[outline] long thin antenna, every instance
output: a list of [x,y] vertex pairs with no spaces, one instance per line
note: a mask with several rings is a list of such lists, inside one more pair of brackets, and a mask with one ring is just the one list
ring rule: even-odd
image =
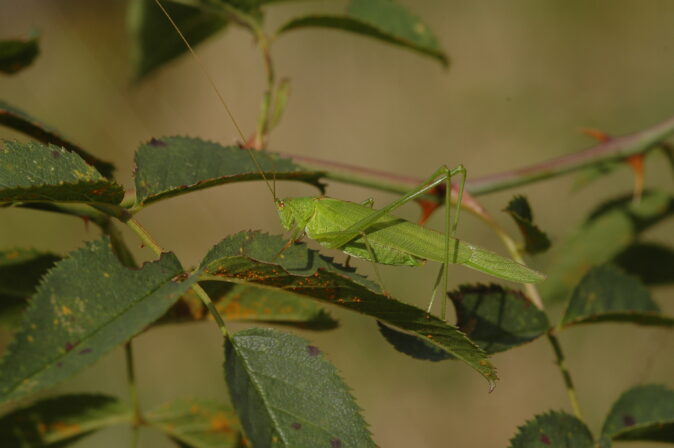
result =
[[[159,0],[155,0],[155,2],[162,11],[169,21],[191,54],[198,64],[203,73],[216,93],[227,114],[237,131],[242,142],[246,142],[246,138],[243,133],[228,105],[202,60],[198,56],[180,29],[171,16]],[[260,173],[273,197],[276,201],[275,189],[270,184],[259,162],[252,152],[253,150],[249,148],[247,150],[254,164]]]

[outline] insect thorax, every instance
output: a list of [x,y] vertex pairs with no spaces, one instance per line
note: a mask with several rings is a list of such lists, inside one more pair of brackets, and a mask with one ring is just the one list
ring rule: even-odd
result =
[[313,215],[315,210],[315,202],[316,198],[310,197],[302,197],[298,198],[290,198],[276,201],[276,205],[282,225],[286,230],[290,230],[298,225],[303,228]]

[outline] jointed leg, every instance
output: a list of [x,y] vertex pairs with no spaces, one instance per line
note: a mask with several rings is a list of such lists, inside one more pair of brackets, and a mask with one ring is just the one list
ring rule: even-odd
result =
[[379,270],[377,257],[370,243],[366,234],[361,232],[361,237],[362,237],[367,249],[372,261],[371,262],[378,282],[383,294],[389,297],[389,295],[385,287],[381,276]]

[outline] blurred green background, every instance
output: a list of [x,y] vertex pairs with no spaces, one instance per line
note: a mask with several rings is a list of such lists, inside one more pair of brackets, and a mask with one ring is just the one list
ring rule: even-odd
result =
[[[338,31],[312,30],[294,32],[276,42],[273,51],[279,76],[292,79],[292,93],[286,115],[271,140],[271,149],[371,167],[422,178],[441,165],[465,164],[471,177],[519,167],[594,144],[578,130],[585,126],[617,135],[639,130],[674,114],[674,1],[607,0],[550,2],[519,0],[504,2],[401,0],[426,21],[452,59],[451,69],[443,70],[435,61],[402,49]],[[196,136],[229,144],[237,138],[211,88],[193,60],[182,58],[139,85],[132,85],[124,1],[48,0],[0,0],[0,38],[26,35],[33,27],[41,32],[41,55],[30,69],[0,81],[0,97],[48,123],[95,154],[116,164],[118,179],[131,189],[134,151],[143,140],[166,135]],[[338,330],[325,333],[300,332],[326,352],[352,387],[378,444],[383,447],[504,447],[524,420],[549,409],[570,410],[551,348],[545,339],[494,357],[502,379],[490,395],[483,379],[458,362],[428,363],[407,358],[386,345],[372,320],[331,308],[342,324]],[[560,336],[588,423],[597,432],[608,409],[622,391],[637,383],[662,383],[674,388],[674,345],[671,331],[606,324],[568,330]],[[164,247],[175,251],[187,265],[194,265],[221,237],[246,228],[281,231],[269,194],[261,182],[219,187],[152,205],[138,218]],[[137,373],[143,407],[149,408],[178,396],[227,397],[222,372],[222,343],[215,325],[206,323],[152,329],[136,339]],[[558,242],[597,202],[631,190],[632,178],[626,169],[572,194],[573,176],[483,197],[483,204],[514,231],[501,210],[515,192],[528,195],[540,226]],[[263,66],[251,36],[232,26],[198,50],[247,134],[253,132],[264,84]],[[0,247],[33,247],[65,253],[98,236],[98,231],[73,218],[9,208],[0,212]],[[101,391],[126,397],[123,356],[119,349],[56,391]],[[385,283],[395,296],[422,306],[428,300],[436,267],[383,269]],[[267,7],[269,30],[306,11],[340,11],[343,1],[306,1]],[[460,237],[504,253],[498,241],[482,223],[466,215],[459,226]],[[127,445],[128,429],[116,427],[84,440],[78,446],[114,447]],[[380,206],[394,196],[331,183],[327,194],[352,201],[372,196]],[[672,190],[671,174],[657,156],[647,164],[647,185]],[[453,283],[490,281],[481,275],[457,268],[451,271]],[[144,448],[172,446],[164,437],[147,430],[141,435]],[[649,239],[672,242],[672,224],[667,222],[649,231]],[[283,182],[278,188],[282,196],[316,194],[308,187]],[[671,287],[653,290],[665,312],[674,313]],[[151,258],[133,234],[125,233],[139,258]],[[400,215],[415,220],[419,211],[411,204]],[[530,260],[545,271],[547,255]],[[1,128],[0,137],[25,138]],[[429,225],[441,227],[441,218],[436,215]],[[10,335],[1,333],[0,341],[4,347]]]

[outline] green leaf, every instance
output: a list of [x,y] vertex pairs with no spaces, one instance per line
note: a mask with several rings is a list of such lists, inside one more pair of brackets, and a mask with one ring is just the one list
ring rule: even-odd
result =
[[76,154],[55,146],[32,142],[22,143],[14,141],[0,140],[0,202],[51,202],[49,201],[117,204],[122,200],[124,193],[120,185],[105,178]]
[[231,397],[251,445],[257,447],[309,447],[313,446],[338,447],[375,447],[374,443],[353,397],[333,366],[317,347],[300,337],[268,329],[249,329],[228,337],[225,346],[225,375]]
[[145,415],[145,419],[148,425],[164,433],[182,446],[194,448],[235,448],[239,446],[240,437],[240,425],[235,412],[228,406],[221,403],[201,398],[183,398],[165,404],[152,410]]
[[33,33],[28,39],[22,39],[4,40],[0,41],[0,72],[7,74],[13,74],[31,65],[39,53],[38,37],[37,33]]
[[575,233],[556,246],[555,253],[547,273],[549,278],[539,286],[543,297],[547,301],[555,301],[566,300],[582,277],[593,267],[608,262],[634,242],[635,238],[644,230],[670,216],[674,210],[674,200],[667,194],[656,192],[646,192],[639,204],[634,204],[631,195],[607,202],[594,211]]
[[488,353],[496,353],[518,346],[536,339],[546,333],[550,326],[546,314],[531,303],[529,299],[521,292],[494,284],[486,285],[462,285],[456,290],[449,293],[449,297],[454,305],[457,316],[457,327]]
[[286,244],[282,236],[273,236],[257,232],[242,232],[225,239],[214,247],[201,263],[203,271],[211,275],[210,279],[236,283],[263,289],[271,289],[314,299],[348,309],[377,319],[388,325],[417,337],[462,360],[485,377],[492,387],[497,377],[494,367],[490,364],[485,353],[456,328],[416,307],[394,300],[380,292],[374,283],[312,250],[307,249],[304,244],[295,244],[279,254]]
[[163,315],[196,279],[195,275],[181,282],[183,270],[174,254],[166,253],[156,262],[147,263],[138,269],[126,268],[118,261],[107,238],[89,243],[58,263],[43,279],[25,314],[21,329],[10,345],[0,365],[0,402],[14,400],[54,385],[90,365],[114,347],[125,342]]
[[440,46],[434,34],[423,21],[411,13],[405,8],[390,0],[351,0],[346,15],[310,15],[296,18],[283,25],[276,33],[280,34],[293,30],[311,27],[333,28],[370,37],[407,48],[422,54],[430,56],[441,62],[444,66],[448,66],[448,58]]
[[[218,144],[194,138],[180,137],[165,137],[160,139],[153,139],[140,147],[136,154],[136,176],[135,181],[138,204],[145,204],[212,186],[241,181],[258,180],[263,178],[252,159],[249,150],[231,146],[225,147]],[[322,174],[318,172],[308,171],[293,163],[290,159],[282,158],[276,154],[263,151],[254,151],[257,160],[269,181],[274,177],[279,180],[294,180],[306,182],[322,189],[318,181]]]
[[97,170],[107,178],[111,178],[115,168],[111,163],[103,161],[90,154],[77,145],[71,142],[64,137],[57,131],[48,125],[40,121],[21,110],[1,100],[0,101],[0,124],[16,131],[20,132],[46,144],[52,144],[66,148],[68,150],[77,154],[89,164],[94,166]]
[[561,412],[552,411],[547,413],[536,416],[533,420],[528,421],[525,425],[518,428],[518,433],[510,442],[509,448],[594,448],[594,444],[592,434],[585,424],[574,416]]
[[562,322],[564,326],[586,323],[609,322],[624,322],[645,325],[674,326],[674,318],[662,315],[658,306],[652,299],[649,290],[636,278],[628,275],[612,265],[601,265],[590,270],[580,282],[573,293]]
[[[154,0],[134,0],[129,3],[128,10],[128,26],[132,36],[132,58],[136,80],[140,80],[172,60],[180,56],[188,51],[184,43]],[[206,12],[194,7],[165,1],[161,3],[166,9],[191,45],[195,47],[224,28],[228,20],[223,16]]]
[[[309,330],[327,330],[336,328],[339,323],[316,303],[285,292],[280,290],[268,289],[218,281],[199,282],[225,320],[234,321],[260,322],[291,326]],[[171,309],[158,323],[178,323],[212,319],[210,314],[199,297],[190,289]]]
[[533,222],[533,215],[529,204],[527,200],[524,196],[518,195],[512,199],[504,210],[514,219],[520,230],[525,240],[525,251],[531,254],[540,253],[549,249],[551,243],[547,235],[538,228]]
[[12,329],[16,328],[20,322],[29,297],[33,295],[41,278],[60,258],[54,254],[24,249],[11,249],[0,251],[0,326],[5,325]]
[[614,263],[630,274],[637,276],[643,282],[648,285],[656,285],[669,284],[674,282],[674,249],[656,243],[640,242],[636,242],[628,247],[617,255],[613,260]]
[[121,423],[130,423],[132,416],[131,410],[115,398],[110,396],[95,394],[75,394],[49,398],[12,412],[0,418],[0,439],[3,447],[57,447],[61,448],[71,445],[97,430]]
[[674,443],[674,391],[660,385],[644,385],[635,387],[623,393],[613,406],[603,425],[602,432],[602,437],[615,440],[665,442]]

